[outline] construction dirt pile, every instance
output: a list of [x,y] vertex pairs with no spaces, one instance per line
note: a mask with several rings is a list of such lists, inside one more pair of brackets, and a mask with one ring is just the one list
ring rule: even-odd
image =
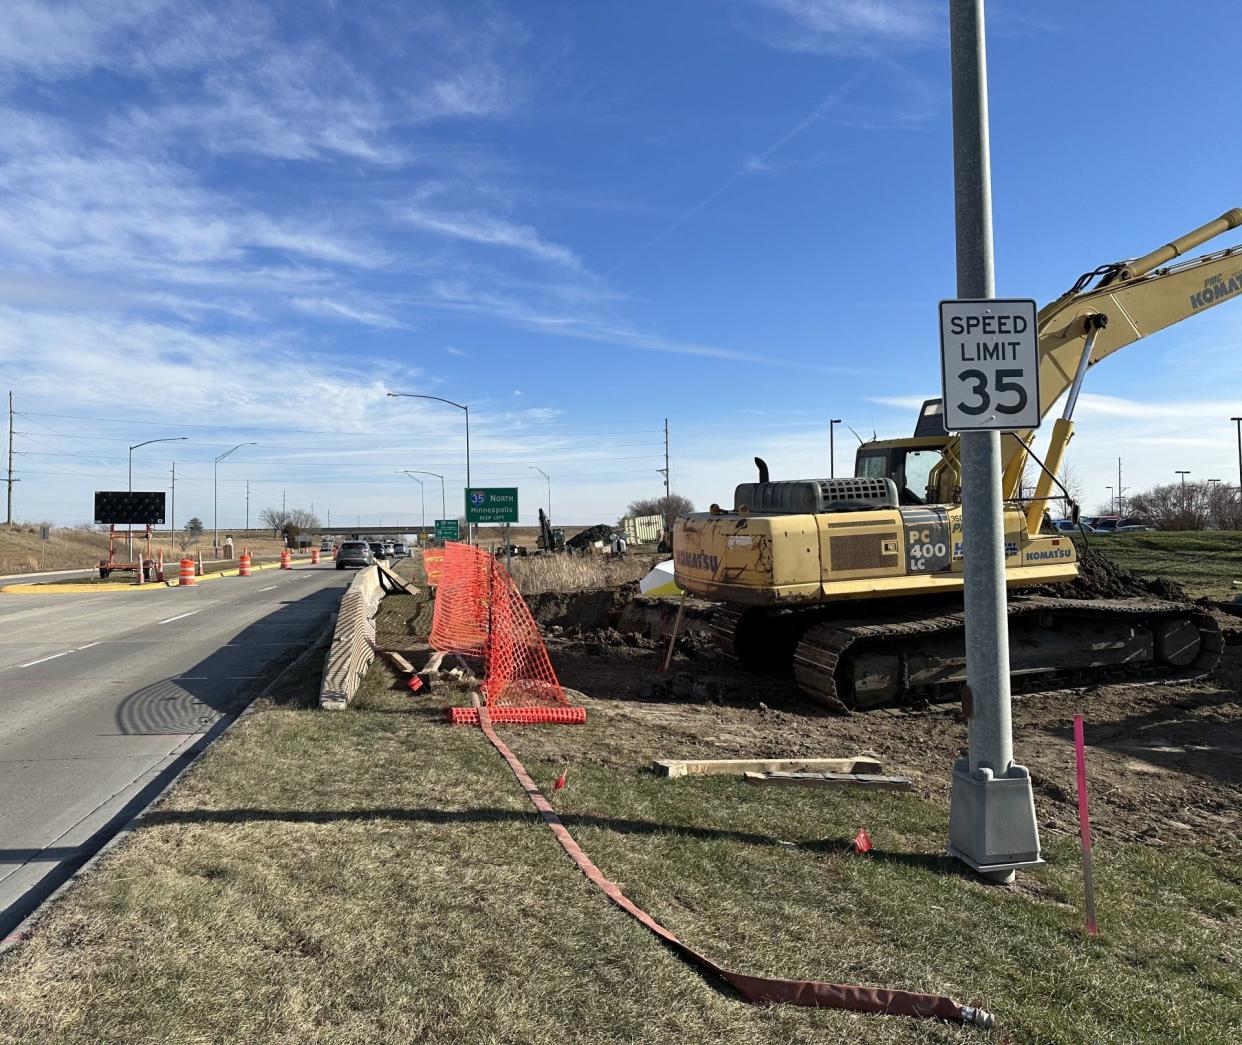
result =
[[575,535],[566,542],[566,547],[576,552],[585,551],[598,541],[607,542],[617,528],[603,524],[599,524],[583,530]]
[[1147,579],[1123,569],[1103,555],[1085,549],[1078,559],[1079,575],[1075,581],[1055,587],[1055,593],[1060,597],[1084,600],[1106,598],[1156,598],[1164,600],[1184,602],[1191,601],[1185,590],[1177,583],[1164,578]]

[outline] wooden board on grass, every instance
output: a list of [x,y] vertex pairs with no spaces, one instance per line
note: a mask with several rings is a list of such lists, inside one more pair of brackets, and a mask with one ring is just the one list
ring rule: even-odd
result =
[[881,761],[870,757],[856,756],[845,758],[753,759],[657,760],[653,762],[653,770],[657,775],[672,778],[696,775],[742,775],[746,773],[760,773],[802,771],[846,773],[878,773],[882,768]]
[[770,785],[781,785],[845,789],[903,791],[910,791],[914,788],[909,778],[898,776],[886,776],[862,773],[812,772],[746,772],[743,779],[748,783]]

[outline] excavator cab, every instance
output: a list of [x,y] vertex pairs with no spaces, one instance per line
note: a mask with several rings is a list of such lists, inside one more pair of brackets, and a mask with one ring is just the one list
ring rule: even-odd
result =
[[855,477],[890,478],[898,489],[900,506],[945,505],[960,502],[960,486],[952,439],[944,427],[941,399],[933,399],[923,402],[913,439],[876,440],[860,445],[856,456]]

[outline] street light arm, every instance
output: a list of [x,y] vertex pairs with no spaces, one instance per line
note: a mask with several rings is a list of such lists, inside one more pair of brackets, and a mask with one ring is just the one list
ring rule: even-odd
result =
[[214,459],[216,464],[223,460],[242,447],[258,445],[258,442],[248,442],[237,445],[226,452]]
[[423,394],[416,394],[388,392],[387,397],[398,397],[428,399],[448,404],[468,412],[469,408],[467,405],[459,403],[440,397]]
[[154,443],[170,441],[186,441],[190,437],[165,437],[148,440],[128,447],[130,451]]

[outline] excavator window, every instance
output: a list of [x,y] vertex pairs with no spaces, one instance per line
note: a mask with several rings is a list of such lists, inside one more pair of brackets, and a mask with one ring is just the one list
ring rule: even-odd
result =
[[860,453],[856,463],[856,472],[859,477],[882,478],[891,478],[898,488],[900,503],[904,506],[921,505],[934,502],[934,497],[929,502],[929,490],[933,472],[943,459],[942,451],[938,448],[908,449],[894,447],[881,452]]
[[901,479],[894,478],[899,488],[902,505],[920,505],[928,503],[928,490],[933,469],[941,462],[943,455],[939,449],[930,448],[907,451],[904,456]]

